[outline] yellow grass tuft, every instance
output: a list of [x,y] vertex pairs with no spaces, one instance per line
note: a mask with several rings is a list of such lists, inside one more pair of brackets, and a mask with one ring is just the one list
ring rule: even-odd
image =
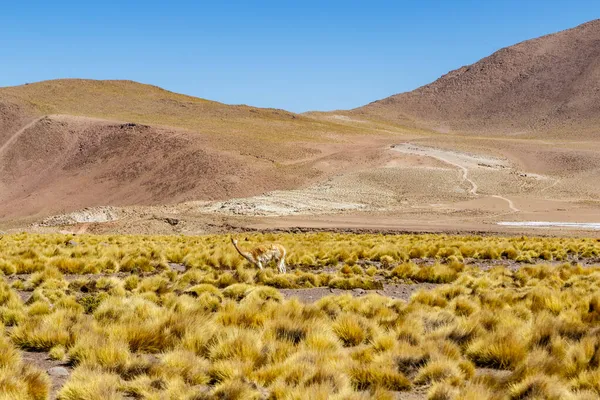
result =
[[368,326],[365,326],[364,320],[359,319],[349,314],[338,316],[332,327],[338,337],[346,347],[350,347],[359,345],[365,341],[370,335]]
[[445,359],[438,359],[430,361],[419,370],[414,380],[415,384],[420,385],[429,384],[435,382],[444,381],[454,385],[460,384],[464,380],[465,375],[456,361]]
[[120,338],[91,333],[87,333],[80,336],[74,346],[69,349],[67,355],[71,363],[78,365],[100,366],[106,370],[116,371],[123,370],[131,359],[128,343],[124,340]]
[[351,367],[349,371],[353,386],[359,391],[372,390],[378,388],[382,388],[395,391],[404,391],[411,388],[411,383],[402,373],[391,368],[379,365],[362,365],[358,364]]
[[48,397],[50,386],[50,381],[47,375],[43,372],[28,364],[24,364],[18,351],[4,337],[0,337],[0,398],[13,399],[21,399],[44,400]]
[[476,340],[467,347],[466,353],[471,360],[480,366],[502,369],[513,368],[526,357],[527,349],[525,341],[513,332],[506,332],[504,333],[496,332],[484,336]]
[[69,380],[59,392],[58,397],[59,400],[76,400],[87,399],[120,400],[123,396],[119,393],[120,381],[118,375],[91,368],[82,367],[76,369]]
[[522,381],[511,386],[508,394],[510,399],[541,398],[551,400],[574,400],[578,398],[569,390],[568,386],[564,385],[548,376],[540,375],[535,375],[527,378]]

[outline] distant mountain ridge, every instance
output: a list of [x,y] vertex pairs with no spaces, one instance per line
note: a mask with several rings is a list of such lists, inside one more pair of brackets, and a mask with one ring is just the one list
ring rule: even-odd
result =
[[600,20],[594,20],[571,29],[529,40],[504,48],[473,64],[451,71],[434,82],[410,92],[394,95],[350,111],[354,115],[429,128],[443,132],[472,132],[488,134],[554,133],[600,137]]

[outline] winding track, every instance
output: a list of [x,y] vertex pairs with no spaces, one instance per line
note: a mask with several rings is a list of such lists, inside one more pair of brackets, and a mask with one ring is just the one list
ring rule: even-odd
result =
[[[461,170],[462,174],[462,182],[467,182],[471,187],[468,192],[476,196],[482,196],[478,192],[478,186],[473,180],[469,178],[469,169],[463,165],[459,164],[444,157],[440,155],[427,153],[427,152],[416,152],[413,154],[423,155],[434,158],[453,166]],[[491,197],[501,199],[507,202],[508,206],[512,212],[518,212],[520,211],[514,204],[512,200],[500,195],[488,195]],[[396,145],[391,148],[397,151],[395,147],[400,145]]]
[[514,212],[519,212],[520,210],[515,206],[513,201],[505,197],[498,195],[490,195],[491,197],[498,198],[504,200],[508,203],[509,208]]
[[477,184],[472,180],[468,177],[469,169],[459,164],[453,162],[442,157],[428,154],[428,156],[438,159],[446,163],[456,167],[460,169],[462,172],[462,176],[463,182],[467,182],[470,184],[471,188],[468,192],[474,195],[479,195],[477,192],[478,188]]
[[542,191],[539,192],[544,192],[552,188],[558,184],[559,182],[560,184],[561,179],[556,178],[552,178],[554,179],[554,182],[548,186],[540,190]]
[[42,116],[40,117],[35,119],[17,131],[1,146],[0,147],[0,154],[2,154],[5,149],[9,146],[21,135],[28,129],[30,128],[46,117],[47,116]]

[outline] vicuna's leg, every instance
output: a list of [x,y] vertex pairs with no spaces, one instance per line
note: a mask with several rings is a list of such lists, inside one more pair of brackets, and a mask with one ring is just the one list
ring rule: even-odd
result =
[[263,266],[261,260],[259,260],[258,259],[257,264],[261,271],[262,269],[263,271]]
[[278,268],[280,273],[286,273],[286,270],[285,259],[282,257],[279,262]]
[[284,247],[282,253],[280,256],[278,267],[279,267],[279,272],[282,273],[286,273],[286,268],[285,261],[286,251]]

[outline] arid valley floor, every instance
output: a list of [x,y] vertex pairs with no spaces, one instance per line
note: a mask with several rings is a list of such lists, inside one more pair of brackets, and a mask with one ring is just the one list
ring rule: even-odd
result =
[[[600,211],[600,187],[597,180],[600,173],[600,143],[591,139],[574,141],[510,138],[486,138],[428,133],[412,134],[401,132],[346,138],[344,143],[320,146],[319,155],[299,161],[305,168],[319,170],[320,180],[307,179],[300,187],[269,191],[253,196],[211,201],[192,201],[166,205],[93,207],[36,219],[28,218],[12,220],[3,224],[7,232],[25,229],[37,232],[110,233],[174,233],[195,234],[223,232],[231,229],[284,230],[293,228],[364,229],[406,232],[482,232],[558,234],[576,231],[593,233],[598,227]],[[572,226],[530,227],[526,223],[545,221],[576,224]],[[501,225],[506,222],[525,224],[520,226]]]

